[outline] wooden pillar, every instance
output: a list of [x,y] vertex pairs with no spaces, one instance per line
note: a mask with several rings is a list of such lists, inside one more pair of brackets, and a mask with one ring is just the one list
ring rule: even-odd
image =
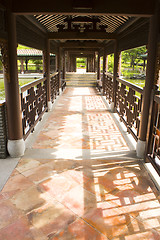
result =
[[106,53],[104,49],[103,58],[103,76],[102,85],[103,95],[105,95],[105,81],[106,67]]
[[87,56],[86,71],[87,72],[89,72],[89,57]]
[[65,62],[66,58],[65,51],[63,51],[63,66],[62,79],[65,79],[66,75],[66,60]]
[[25,60],[26,68],[26,72],[28,72],[28,59]]
[[8,41],[7,43],[2,45],[1,48],[2,54],[2,58],[4,73],[5,92],[6,100],[7,115],[8,133],[8,151],[11,157],[19,157],[23,155],[25,150],[25,144],[23,139],[22,122],[21,105],[20,101],[19,88],[18,76],[17,57],[17,50],[16,27],[16,18],[14,14],[9,11],[7,13],[7,23],[8,37]]
[[101,58],[100,60],[100,53],[98,53],[97,64],[97,80],[100,80],[101,79],[101,75],[100,62]]
[[137,150],[137,156],[143,158],[145,154],[146,140],[147,130],[148,126],[149,110],[151,98],[152,89],[154,89],[154,85],[157,85],[157,80],[155,76],[156,70],[157,50],[158,37],[159,27],[159,13],[157,8],[157,11],[150,19],[149,37],[148,40],[148,54],[147,61],[146,78],[144,92],[142,103],[141,118],[140,123],[139,138],[137,143],[137,147],[136,152]]
[[23,63],[24,63],[23,59],[20,60],[21,64],[21,71],[20,69],[22,75],[24,72],[24,68]]
[[47,87],[46,91],[47,95],[47,104],[48,110],[51,110],[52,108],[51,96],[50,81],[50,42],[47,38],[46,40],[45,49],[43,52],[43,66],[44,70],[43,68],[44,76],[46,77],[47,83]]
[[[58,51],[58,57],[57,55],[58,59],[58,91],[61,87],[61,49],[59,46]],[[59,92],[58,93],[59,95]]]
[[76,72],[76,57],[74,55],[73,60],[73,72]]
[[94,53],[93,66],[93,71],[96,72],[96,52]]
[[55,67],[57,73],[58,70],[58,53],[56,53],[55,60]]
[[116,39],[115,41],[114,56],[114,65],[113,80],[113,101],[111,105],[111,110],[114,111],[114,109],[116,106],[116,97],[117,87],[117,83],[116,79],[119,75],[120,59],[120,52],[118,52],[118,43]]
[[105,68],[107,73],[108,69],[108,55],[106,55],[106,67]]

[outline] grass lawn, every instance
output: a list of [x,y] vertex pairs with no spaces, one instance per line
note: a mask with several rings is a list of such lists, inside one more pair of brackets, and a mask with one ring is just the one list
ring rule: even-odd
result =
[[[4,80],[2,79],[0,79],[0,100],[4,100],[5,98],[4,84]],[[32,78],[28,79],[27,78],[23,79],[19,79],[19,85],[22,86],[33,81],[35,81],[35,79],[30,79]]]

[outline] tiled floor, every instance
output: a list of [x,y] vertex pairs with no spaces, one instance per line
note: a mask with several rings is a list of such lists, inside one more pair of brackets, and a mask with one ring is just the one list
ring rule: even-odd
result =
[[43,127],[37,136],[33,145],[26,152],[25,156],[22,158],[0,194],[0,240],[105,240],[109,239],[120,240],[142,240],[160,239],[160,199],[159,194],[147,173],[141,161],[130,156],[130,150],[101,97],[93,88],[73,88],[71,89],[66,89],[64,94],[60,97],[57,104],[49,116]]

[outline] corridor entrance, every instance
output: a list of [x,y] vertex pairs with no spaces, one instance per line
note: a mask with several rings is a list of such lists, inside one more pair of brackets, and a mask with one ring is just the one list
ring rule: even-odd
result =
[[87,67],[87,58],[76,58],[76,72],[79,73],[86,73]]

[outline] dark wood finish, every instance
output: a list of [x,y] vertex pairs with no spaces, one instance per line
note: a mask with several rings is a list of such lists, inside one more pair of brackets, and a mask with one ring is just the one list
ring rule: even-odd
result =
[[[118,78],[116,78],[117,91],[116,94],[116,104],[115,108],[120,117],[120,120],[123,121],[127,128],[127,129],[137,141],[138,137],[140,121],[141,107],[143,93],[143,89],[122,79]],[[113,75],[108,73],[107,73],[105,78],[104,87],[105,95],[107,100],[111,103],[113,102]]]
[[142,106],[142,114],[141,118],[140,127],[139,139],[142,141],[146,141],[146,137],[148,125],[149,111],[151,97],[152,89],[154,88],[154,84],[158,84],[153,82],[155,81],[156,66],[157,48],[157,47],[159,27],[159,13],[157,8],[157,11],[155,15],[151,17],[150,24],[149,36],[148,45],[148,56],[147,61],[146,78],[145,85],[144,96]]
[[66,40],[64,39],[69,40],[97,40],[102,39],[100,40],[112,39],[116,39],[117,35],[113,33],[112,35],[112,33],[100,32],[86,32],[82,33],[76,32],[52,32],[48,33],[48,38],[51,40]]
[[113,101],[113,75],[112,75],[108,73],[106,75],[105,73],[104,86],[104,93],[106,97],[106,99],[109,101],[110,105]]
[[115,1],[110,1],[109,5],[107,1],[102,0],[96,1],[94,1],[94,4],[93,9],[84,9],[86,8],[75,9],[72,4],[72,0],[67,1],[67,5],[65,0],[61,0],[53,2],[49,0],[44,1],[30,0],[27,1],[27,4],[25,4],[20,0],[16,0],[12,6],[13,13],[14,12],[18,14],[32,14],[37,13],[46,14],[59,13],[64,14],[83,13],[84,15],[89,14],[93,14],[94,15],[99,14],[103,14],[126,15],[139,15],[148,16],[152,15],[154,11],[155,1],[153,0],[145,1],[147,0],[134,0],[134,2],[132,2],[125,0],[120,0],[115,3]]
[[8,38],[8,42],[3,44],[2,45],[2,59],[4,70],[5,93],[6,101],[7,112],[8,134],[8,139],[11,140],[18,140],[22,139],[23,136],[22,131],[22,126],[21,111],[20,107],[19,88],[18,78],[17,57],[17,49],[16,28],[16,20],[15,15],[11,13],[8,10],[7,15],[7,20]]
[[46,40],[46,47],[44,51],[43,52],[43,66],[44,70],[43,68],[44,76],[46,77],[47,83],[47,105],[49,101],[50,103],[51,97],[50,99],[51,94],[50,85],[50,42],[47,38]]
[[[124,122],[127,127],[128,131],[132,133],[133,137],[137,140],[138,140],[139,129],[140,123],[140,116],[141,112],[142,96],[143,92],[142,88],[137,87],[137,86],[130,83],[126,85],[126,81],[121,80],[123,79],[117,79],[117,84],[116,103],[116,109],[120,116],[120,119]],[[137,93],[141,94],[140,95],[140,97],[139,97]]]
[[59,72],[55,73],[50,76],[50,80],[51,92],[51,102],[53,103],[59,93],[59,80],[58,73]]
[[41,118],[44,113],[47,109],[47,98],[46,94],[47,90],[47,82],[46,78],[42,78],[37,81],[34,81],[34,83],[28,84],[21,88],[21,102],[22,112],[22,116],[23,134],[25,140],[32,130],[33,131],[36,124]]

